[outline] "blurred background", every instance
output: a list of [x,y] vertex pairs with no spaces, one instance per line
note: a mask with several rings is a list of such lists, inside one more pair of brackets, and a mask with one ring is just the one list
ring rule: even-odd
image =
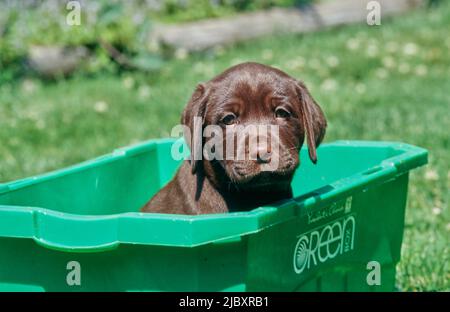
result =
[[398,289],[405,291],[428,290],[450,290],[450,216],[448,207],[450,183],[450,113],[450,1],[424,0],[381,0],[381,25],[370,26],[367,20],[367,1],[353,0],[168,0],[102,1],[0,0],[0,183],[49,171],[107,153],[116,148],[152,138],[169,136],[173,126],[179,123],[181,112],[197,83],[208,80],[230,66],[247,61],[256,61],[279,68],[304,81],[322,107],[330,123],[325,141],[348,139],[401,141],[427,148],[430,153],[430,164],[411,175],[402,259],[397,277]]

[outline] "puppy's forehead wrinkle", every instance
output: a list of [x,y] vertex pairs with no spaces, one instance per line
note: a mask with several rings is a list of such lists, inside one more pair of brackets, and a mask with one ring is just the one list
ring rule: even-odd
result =
[[234,112],[243,122],[247,122],[251,121],[257,124],[266,123],[273,115],[274,106],[295,101],[296,94],[295,87],[295,80],[286,74],[274,68],[254,63],[244,63],[228,70],[213,79],[209,82],[211,89],[209,105],[208,110],[210,115],[208,119],[212,121],[217,120],[223,116],[225,112]]
[[252,63],[246,63],[233,67],[221,74],[211,80],[212,83],[221,85],[223,87],[235,84],[235,83],[244,82],[250,84],[251,86],[255,86],[255,83],[266,83],[270,85],[274,84],[276,80],[286,82],[286,79],[290,77],[282,72],[264,65]]
[[264,88],[270,88],[274,90],[281,89],[281,84],[275,79],[273,75],[266,73],[255,73],[245,72],[241,75],[238,75],[237,78],[233,79],[231,83],[234,88],[240,87],[245,88],[252,93],[256,93],[260,92]]
[[269,95],[279,98],[287,98],[287,91],[283,84],[268,77],[267,79],[260,79],[256,76],[254,79],[240,78],[234,79],[230,81],[225,85],[218,86],[220,90],[220,94],[216,94],[218,100],[221,102],[229,101],[235,99],[240,99],[244,101],[253,101],[251,102],[259,101]]

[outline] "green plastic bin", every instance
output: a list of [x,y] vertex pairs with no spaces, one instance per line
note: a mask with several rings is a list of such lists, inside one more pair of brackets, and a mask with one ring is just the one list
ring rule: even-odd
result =
[[[255,209],[251,211],[212,215],[192,216],[139,213],[139,208],[173,176],[180,163],[169,156],[173,139],[162,139],[116,150],[112,153],[63,170],[0,185],[0,291],[375,291],[390,291],[395,289],[395,269],[400,258],[409,170],[427,163],[427,151],[407,144],[386,142],[340,141],[322,145],[318,150],[318,165],[309,162],[306,149],[301,151],[302,163],[292,182],[295,198],[281,204]],[[380,263],[381,285],[367,284],[368,265],[372,260]]]

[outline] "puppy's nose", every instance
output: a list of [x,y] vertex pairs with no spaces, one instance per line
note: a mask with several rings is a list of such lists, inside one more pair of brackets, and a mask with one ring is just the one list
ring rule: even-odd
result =
[[262,164],[269,163],[271,160],[272,154],[270,148],[258,148],[256,158],[257,163]]

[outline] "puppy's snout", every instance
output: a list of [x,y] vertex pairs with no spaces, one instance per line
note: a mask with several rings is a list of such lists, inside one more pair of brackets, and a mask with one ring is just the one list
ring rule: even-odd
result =
[[270,146],[266,148],[267,147],[262,147],[258,146],[256,153],[256,161],[261,164],[268,163],[271,161],[272,153]]
[[272,157],[272,153],[265,151],[258,151],[258,154],[256,156],[256,162],[259,164],[265,164],[270,163],[270,161]]
[[264,164],[271,163],[278,154],[278,138],[276,132],[272,133],[270,129],[265,128],[262,126],[258,127],[256,127],[246,129],[246,131],[236,133],[237,139],[237,156],[236,160],[250,160],[257,164]]
[[271,161],[272,155],[272,151],[270,142],[268,137],[264,136],[259,136],[258,138],[257,136],[256,144],[250,144],[249,147],[249,155],[251,160],[255,160],[257,163],[262,164],[268,163]]

